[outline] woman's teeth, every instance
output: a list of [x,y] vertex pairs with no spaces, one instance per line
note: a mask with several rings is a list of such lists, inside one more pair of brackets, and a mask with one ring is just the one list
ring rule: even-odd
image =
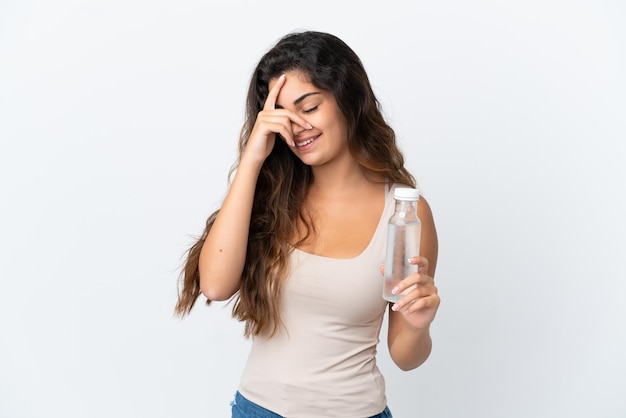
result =
[[296,145],[298,147],[302,147],[307,145],[311,143],[318,138],[318,136],[314,136],[316,137],[313,137],[301,142],[297,142]]

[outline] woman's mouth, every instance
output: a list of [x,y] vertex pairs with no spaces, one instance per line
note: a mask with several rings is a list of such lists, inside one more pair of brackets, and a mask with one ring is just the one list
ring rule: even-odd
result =
[[295,141],[295,146],[298,148],[304,147],[304,146],[308,145],[318,139],[320,135],[316,135],[318,136],[311,137],[301,141]]

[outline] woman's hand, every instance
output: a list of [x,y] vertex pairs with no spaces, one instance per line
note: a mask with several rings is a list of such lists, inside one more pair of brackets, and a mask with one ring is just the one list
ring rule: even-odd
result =
[[391,307],[392,310],[402,313],[407,325],[417,330],[421,330],[428,329],[435,316],[440,303],[440,299],[433,278],[428,273],[428,260],[423,257],[412,257],[409,262],[418,266],[418,272],[410,275],[401,281],[391,292],[395,294],[402,294],[406,292],[402,298]]
[[296,113],[283,108],[276,108],[277,99],[281,89],[284,85],[286,80],[286,75],[282,74],[277,80],[271,88],[266,99],[263,110],[259,112],[253,128],[247,143],[245,153],[252,157],[256,160],[261,162],[265,160],[272,150],[274,145],[277,133],[290,146],[296,146],[293,139],[294,133],[294,129],[313,129],[309,123]]
[[389,317],[388,338],[389,353],[395,364],[402,370],[411,370],[418,367],[426,361],[432,349],[432,340],[430,336],[430,325],[434,319],[440,304],[440,299],[434,283],[434,278],[438,257],[438,240],[430,206],[425,199],[420,198],[417,213],[422,225],[420,243],[420,256],[412,257],[410,262],[418,267],[416,272],[403,279],[393,290],[395,294],[402,295],[401,299],[390,307]]

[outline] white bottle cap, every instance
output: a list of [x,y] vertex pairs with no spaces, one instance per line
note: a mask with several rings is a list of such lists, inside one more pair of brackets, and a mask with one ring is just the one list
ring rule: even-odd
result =
[[420,195],[419,189],[413,188],[396,188],[394,191],[394,198],[398,200],[408,200],[415,201],[419,200],[419,193]]

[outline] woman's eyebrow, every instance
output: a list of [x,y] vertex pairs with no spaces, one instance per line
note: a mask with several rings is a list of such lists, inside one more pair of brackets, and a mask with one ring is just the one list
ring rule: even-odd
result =
[[[321,94],[321,92],[308,92],[310,93],[306,93],[296,99],[293,103],[295,105],[296,105],[302,102],[303,100],[312,95]],[[279,109],[283,109],[283,106],[282,106],[277,103],[275,104],[275,108]]]
[[301,96],[294,101],[293,104],[296,105],[301,102],[306,98],[312,95],[318,94],[322,94],[319,92],[309,92],[311,93],[307,93]]

